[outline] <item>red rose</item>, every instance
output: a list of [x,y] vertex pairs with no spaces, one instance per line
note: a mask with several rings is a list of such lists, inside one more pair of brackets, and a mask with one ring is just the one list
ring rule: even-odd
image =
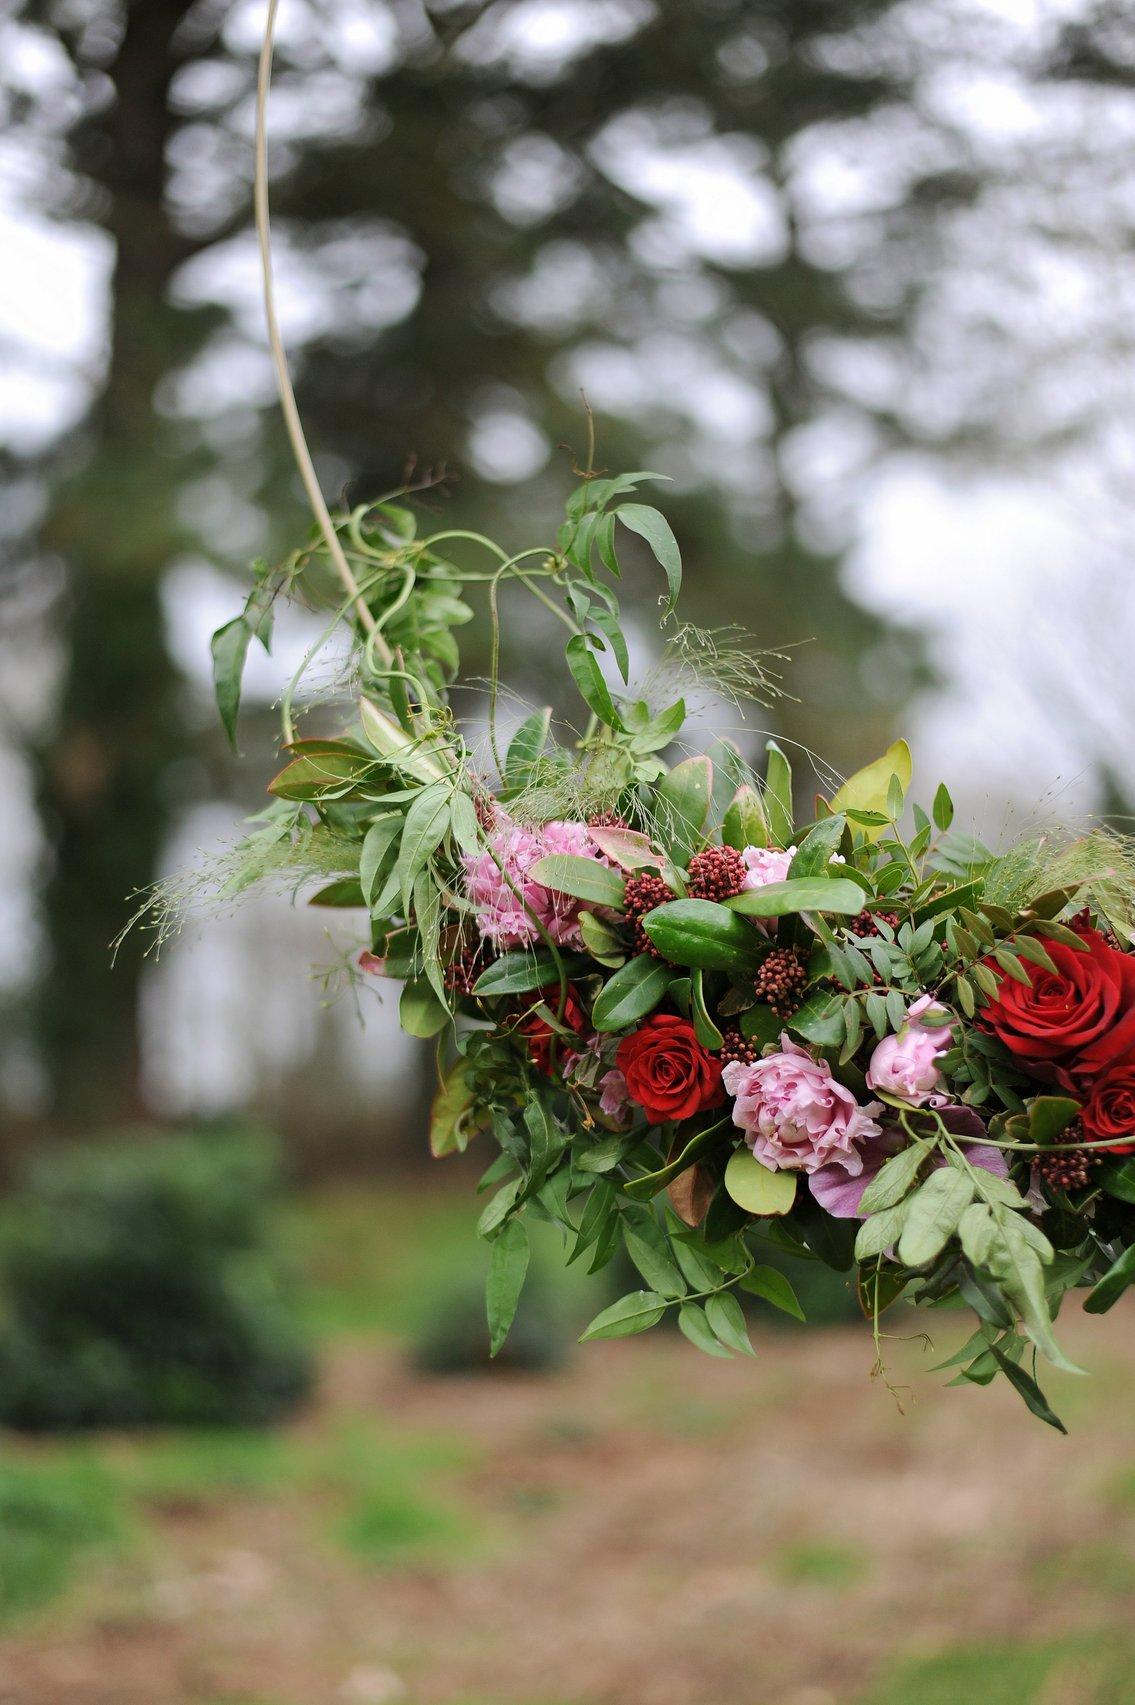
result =
[[[546,1075],[551,1075],[553,1041],[558,1042],[558,1052],[561,1060],[564,1052],[564,1037],[540,1014],[535,1014],[518,1027],[518,1033],[526,1039],[530,1056],[538,1069]],[[562,1025],[579,1035],[585,1029],[586,1018],[574,986],[569,984],[560,1021]],[[559,1010],[560,988],[556,985],[540,991],[541,998],[554,1014]]]
[[1054,973],[1027,961],[1022,963],[1029,980],[1027,986],[990,965],[999,979],[998,997],[984,1008],[981,1018],[1015,1056],[1027,1062],[1050,1064],[1062,1078],[1093,1076],[1120,1059],[1135,1053],[1135,958],[1114,948],[1098,930],[1085,928],[1080,932],[1086,952],[1059,942],[1045,941],[1045,949],[1058,970]]
[[1132,1139],[1124,1142],[1109,1143],[1108,1152],[1125,1154],[1135,1151],[1135,1064],[1122,1064],[1114,1067],[1095,1082],[1081,1114],[1085,1133],[1093,1142],[1102,1143],[1116,1137]]
[[699,1043],[692,1023],[675,1015],[659,1014],[648,1020],[639,1030],[621,1041],[615,1059],[625,1078],[629,1097],[643,1108],[651,1123],[657,1124],[685,1119],[705,1109],[724,1103],[720,1061]]

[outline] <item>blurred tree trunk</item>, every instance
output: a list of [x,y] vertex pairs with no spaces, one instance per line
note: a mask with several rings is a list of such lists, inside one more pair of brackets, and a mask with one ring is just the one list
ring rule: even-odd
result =
[[69,585],[63,621],[66,650],[55,725],[38,756],[41,806],[52,857],[42,896],[48,950],[40,985],[38,1035],[51,1085],[52,1111],[67,1123],[109,1120],[141,1111],[137,1018],[142,946],[130,939],[110,974],[109,949],[129,915],[128,895],[152,879],[168,824],[165,774],[180,745],[180,689],[166,643],[159,577],[176,545],[176,495],[153,393],[185,337],[186,316],[165,305],[172,274],[190,250],[171,224],[164,200],[166,147],[174,126],[167,93],[177,62],[172,39],[188,7],[154,1],[126,8],[124,32],[109,73],[115,101],[73,140],[76,152],[101,194],[96,216],[115,244],[109,364],[104,388],[76,442],[73,471],[59,480],[44,542],[67,562]]

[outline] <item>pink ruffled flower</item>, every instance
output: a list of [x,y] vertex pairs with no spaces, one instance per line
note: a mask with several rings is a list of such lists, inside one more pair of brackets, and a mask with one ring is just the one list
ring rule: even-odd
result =
[[724,1087],[735,1099],[733,1122],[743,1130],[756,1158],[769,1168],[800,1170],[811,1173],[836,1160],[852,1176],[863,1170],[859,1145],[879,1136],[882,1129],[872,1116],[883,1110],[879,1102],[860,1107],[851,1091],[835,1079],[827,1062],[817,1060],[782,1034],[780,1051],[751,1064],[729,1063],[723,1074]]
[[888,1093],[917,1106],[935,1101],[942,1081],[937,1057],[952,1046],[952,1033],[949,1024],[929,1029],[919,1022],[927,1012],[944,1010],[925,994],[908,1008],[906,1021],[897,1034],[885,1037],[874,1049],[866,1076],[867,1085],[875,1091]]
[[757,889],[769,884],[787,879],[790,866],[798,849],[793,846],[785,850],[747,846],[741,851],[747,870],[743,885],[746,890]]
[[[861,1208],[862,1197],[867,1187],[887,1160],[904,1146],[904,1136],[893,1128],[883,1131],[879,1137],[866,1143],[861,1151],[862,1171],[852,1177],[840,1160],[814,1173],[808,1181],[812,1195],[825,1211],[836,1218],[864,1218]],[[1010,1177],[1005,1154],[998,1148],[981,1140],[986,1134],[986,1124],[972,1108],[954,1105],[939,1110],[945,1127],[963,1144],[970,1163],[1002,1179]],[[934,1168],[947,1164],[944,1156],[938,1155],[933,1162]]]
[[596,847],[585,824],[554,820],[535,830],[504,822],[489,838],[489,850],[463,857],[467,892],[476,909],[480,933],[503,949],[532,945],[542,940],[536,918],[556,944],[581,946],[579,915],[587,903],[550,889],[532,879],[529,873],[536,861],[553,854],[569,854],[594,858],[598,863],[609,864]]

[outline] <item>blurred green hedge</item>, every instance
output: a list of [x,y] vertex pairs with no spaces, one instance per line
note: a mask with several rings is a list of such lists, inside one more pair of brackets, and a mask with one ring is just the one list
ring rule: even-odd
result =
[[270,1210],[279,1172],[275,1146],[262,1135],[237,1131],[174,1136],[136,1130],[118,1138],[42,1155],[5,1211],[0,1248],[0,1422],[18,1429],[42,1430],[153,1423],[258,1425],[294,1407],[311,1385],[311,1362],[290,1302],[285,1274],[274,1250]]

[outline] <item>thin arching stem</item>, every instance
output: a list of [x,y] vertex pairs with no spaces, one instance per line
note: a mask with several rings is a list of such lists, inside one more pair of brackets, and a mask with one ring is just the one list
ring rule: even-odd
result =
[[[368,635],[376,634],[376,620],[366,603],[344,553],[321,490],[299,416],[276,313],[269,218],[267,151],[267,106],[272,67],[274,38],[279,0],[268,0],[265,28],[258,69],[255,128],[254,210],[261,265],[267,332],[285,426],[304,487],[330,557],[357,614],[359,622]],[[385,668],[393,663],[392,651],[380,635],[374,639],[373,650]]]

